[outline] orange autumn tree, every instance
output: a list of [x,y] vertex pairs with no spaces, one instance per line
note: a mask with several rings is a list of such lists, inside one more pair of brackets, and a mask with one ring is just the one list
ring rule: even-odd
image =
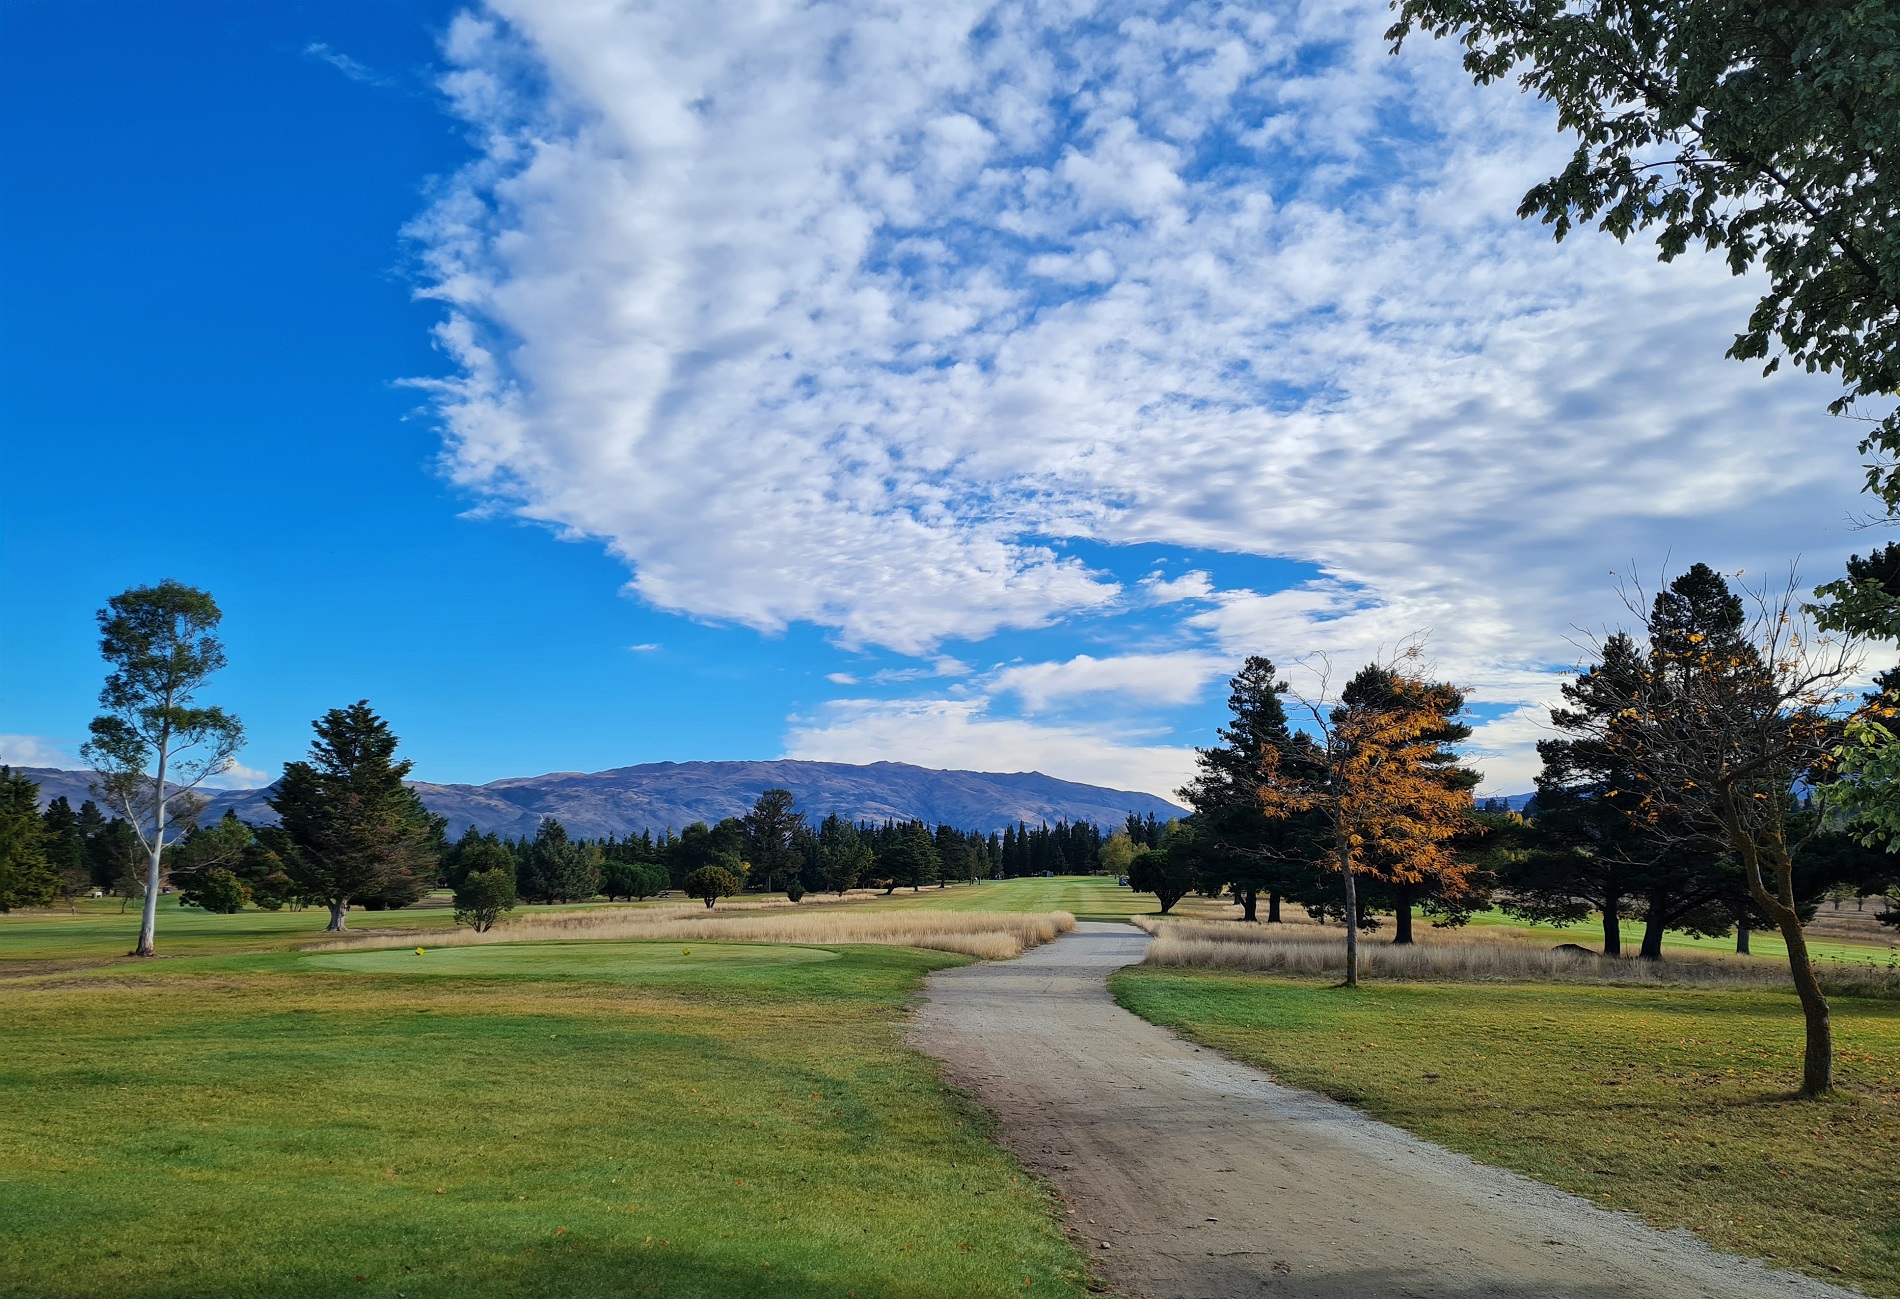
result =
[[1472,803],[1468,786],[1447,779],[1441,740],[1446,717],[1460,710],[1461,694],[1454,686],[1425,678],[1418,666],[1418,652],[1412,649],[1391,664],[1371,664],[1355,678],[1355,684],[1375,680],[1378,688],[1347,688],[1337,700],[1328,698],[1329,671],[1322,671],[1319,694],[1311,700],[1293,696],[1309,717],[1313,743],[1285,756],[1271,747],[1263,754],[1259,796],[1266,815],[1278,818],[1311,813],[1325,831],[1320,847],[1340,873],[1346,921],[1346,986],[1358,986],[1358,876],[1365,875],[1399,885],[1434,881],[1452,891],[1465,887],[1470,868],[1457,860],[1451,842],[1471,821]]

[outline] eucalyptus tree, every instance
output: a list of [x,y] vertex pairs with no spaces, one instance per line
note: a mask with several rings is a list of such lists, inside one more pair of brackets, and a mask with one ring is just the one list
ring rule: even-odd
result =
[[216,633],[223,615],[209,593],[168,578],[155,586],[133,588],[111,598],[98,615],[101,654],[112,668],[99,697],[104,712],[90,723],[90,737],[80,752],[96,773],[96,788],[135,830],[146,857],[142,919],[134,956],[154,956],[156,912],[165,849],[175,826],[192,824],[204,803],[194,792],[204,781],[227,770],[245,738],[240,721],[220,708],[198,706],[196,696],[210,676],[226,664],[224,648]]

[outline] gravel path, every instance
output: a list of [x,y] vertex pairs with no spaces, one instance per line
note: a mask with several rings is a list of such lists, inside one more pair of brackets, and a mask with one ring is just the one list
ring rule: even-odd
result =
[[1007,1141],[1024,1163],[1060,1186],[1074,1212],[1070,1220],[1118,1292],[1144,1299],[1217,1299],[1261,1295],[1367,1299],[1389,1296],[1520,1296],[1539,1299],[1692,1299],[1845,1299],[1855,1293],[1713,1251],[1685,1232],[1661,1232],[1567,1194],[1439,1148],[1326,1099],[1282,1086],[1211,1050],[1199,1049],[1115,1006],[1105,986],[1108,973],[1139,960],[1148,937],[1130,926],[1083,922],[1074,934],[1010,962],[988,962],[933,974],[912,1043],[946,1061],[946,1079],[972,1092],[1000,1116]]

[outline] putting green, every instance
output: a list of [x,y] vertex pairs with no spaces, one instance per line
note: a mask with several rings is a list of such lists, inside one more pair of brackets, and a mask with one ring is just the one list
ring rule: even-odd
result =
[[796,965],[837,960],[839,953],[827,949],[789,945],[716,942],[608,941],[574,941],[501,944],[434,948],[399,948],[310,954],[303,960],[323,972],[460,976],[508,976],[599,979],[636,978],[661,971],[678,972],[711,967]]

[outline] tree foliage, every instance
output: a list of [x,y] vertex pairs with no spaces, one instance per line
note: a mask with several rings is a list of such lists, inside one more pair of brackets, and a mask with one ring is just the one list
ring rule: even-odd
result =
[[743,819],[746,859],[751,863],[753,876],[767,892],[771,891],[773,878],[793,868],[798,856],[796,849],[800,835],[805,829],[805,815],[795,809],[795,800],[790,791],[780,788],[764,790]]
[[454,916],[456,923],[469,925],[478,932],[486,932],[495,924],[503,913],[513,909],[517,901],[516,881],[512,869],[494,868],[469,870],[456,888],[454,895]]
[[1822,823],[1799,807],[1795,790],[1831,780],[1840,730],[1836,717],[1859,666],[1852,645],[1813,631],[1803,616],[1791,580],[1786,589],[1754,591],[1755,614],[1738,627],[1741,600],[1699,565],[1658,594],[1649,607],[1630,601],[1641,625],[1641,654],[1605,688],[1604,706],[1578,725],[1583,738],[1602,746],[1636,778],[1634,791],[1616,791],[1621,807],[1634,823],[1665,849],[1698,846],[1724,854],[1753,904],[1781,933],[1806,1024],[1802,1093],[1820,1096],[1832,1087],[1832,1041],[1829,1015],[1804,935],[1802,853]]
[[1324,678],[1319,695],[1302,703],[1317,736],[1284,755],[1275,748],[1263,755],[1258,796],[1267,815],[1285,818],[1313,814],[1323,823],[1341,888],[1347,952],[1346,984],[1357,985],[1358,878],[1363,873],[1394,883],[1453,876],[1461,869],[1451,842],[1469,823],[1472,810],[1469,789],[1446,779],[1440,739],[1446,718],[1458,710],[1459,693],[1452,685],[1426,680],[1407,661],[1369,665],[1334,700],[1326,697]]
[[136,832],[148,856],[143,915],[134,955],[155,954],[156,904],[170,825],[193,822],[202,804],[193,792],[202,781],[226,770],[244,741],[241,723],[219,708],[197,706],[196,695],[211,674],[226,665],[223,647],[215,632],[223,615],[210,594],[169,579],[153,587],[135,587],[111,598],[97,616],[101,634],[100,651],[111,668],[99,698],[104,712],[90,722],[90,737],[80,751],[98,775],[98,787]]
[[593,897],[600,891],[602,855],[594,845],[571,839],[560,820],[544,816],[522,859],[518,873],[518,880],[521,896],[530,903],[549,903],[578,901]]
[[1155,894],[1162,914],[1167,914],[1180,899],[1193,891],[1199,882],[1197,843],[1192,831],[1179,835],[1175,841],[1162,848],[1141,848],[1132,854],[1127,873],[1131,890]]
[[307,761],[291,762],[266,801],[278,814],[281,824],[267,837],[301,896],[326,904],[331,911],[330,931],[346,930],[349,905],[362,899],[414,896],[433,882],[439,859],[441,823],[427,812],[417,795],[403,782],[413,763],[394,757],[399,740],[365,700],[328,712],[314,722],[315,737]]
[[875,861],[876,872],[900,885],[910,887],[916,892],[924,883],[934,880],[940,867],[940,860],[932,833],[919,821],[912,821],[903,825],[896,834],[878,849]]
[[39,784],[5,766],[0,766],[0,913],[21,908],[48,906],[60,893],[60,877],[47,858],[45,827],[38,809]]
[[713,865],[700,867],[687,875],[683,882],[683,888],[687,896],[702,900],[708,909],[713,908],[718,899],[736,895],[740,888],[740,878],[732,872],[720,866]]
[[1201,883],[1230,890],[1248,922],[1257,919],[1257,903],[1262,892],[1269,898],[1268,922],[1279,921],[1281,898],[1293,894],[1317,901],[1321,888],[1313,843],[1323,833],[1313,815],[1269,815],[1259,795],[1269,754],[1285,776],[1310,756],[1310,740],[1290,730],[1282,697],[1287,689],[1270,658],[1249,655],[1229,684],[1230,722],[1217,730],[1218,745],[1196,749],[1197,776],[1178,792],[1193,810],[1197,835],[1178,851],[1195,853]]
[[[1900,187],[1894,156],[1900,144],[1900,8],[1885,0],[1400,0],[1388,37],[1396,48],[1414,31],[1460,41],[1466,70],[1482,85],[1516,74],[1521,87],[1556,106],[1560,128],[1576,134],[1577,147],[1563,172],[1533,187],[1520,202],[1519,217],[1540,217],[1560,240],[1578,223],[1594,223],[1620,240],[1655,227],[1660,258],[1670,261],[1694,244],[1722,253],[1733,274],[1761,270],[1765,290],[1728,353],[1739,360],[1764,359],[1778,349],[1798,365],[1839,375],[1846,389],[1830,408],[1839,414],[1857,400],[1887,398],[1900,391]],[[1861,445],[1885,460],[1869,469],[1868,484],[1893,507],[1900,504],[1900,411],[1888,411]]]
[[833,814],[821,823],[818,833],[819,866],[824,886],[841,895],[853,888],[872,871],[874,859],[871,848],[856,828]]

